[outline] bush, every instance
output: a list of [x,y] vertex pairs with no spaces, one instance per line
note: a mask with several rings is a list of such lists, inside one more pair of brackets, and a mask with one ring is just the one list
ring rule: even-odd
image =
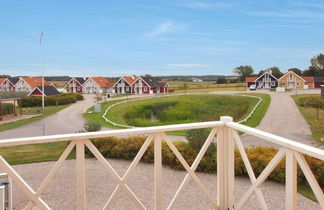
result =
[[86,132],[90,132],[99,131],[101,130],[101,126],[99,122],[86,121],[83,126],[84,127],[84,131]]
[[300,98],[300,102],[299,100],[300,106],[307,107],[317,108],[324,109],[324,99],[321,99],[320,96],[310,96],[306,97]]
[[2,113],[3,115],[12,114],[14,112],[14,108],[12,103],[2,103]]
[[[105,158],[119,158],[128,160],[132,160],[136,155],[145,141],[146,137],[140,137],[123,138],[119,139],[115,137],[111,137],[103,139],[96,139],[92,140],[93,143]],[[257,147],[253,148],[245,149],[256,177],[261,174],[264,169],[278,151],[277,149],[266,147]],[[216,147],[212,143],[208,153],[207,151],[197,168],[197,171],[204,172],[215,173],[217,169]],[[305,158],[321,187],[324,187],[324,162],[315,158],[306,155]],[[163,164],[169,166],[170,168],[182,170],[184,169],[179,161],[165,142],[162,142],[162,160]],[[177,141],[174,144],[190,166],[193,163],[200,149],[193,148],[189,143]],[[285,160],[282,160],[270,175],[269,179],[277,182],[284,183],[285,181]],[[235,150],[235,175],[248,176],[247,171],[238,150]],[[148,163],[154,163],[154,152],[153,141],[146,151],[141,160]],[[305,184],[307,181],[300,168],[298,168],[298,184]],[[88,155],[92,156],[91,151],[85,150]]]
[[[45,97],[45,106],[46,106],[65,105],[73,103],[77,102],[75,101],[83,100],[83,96],[81,94],[71,93],[65,93],[67,94],[63,94],[60,96],[51,96]],[[42,106],[42,97],[40,96],[35,96],[37,97],[31,96],[29,97],[27,97],[23,98],[23,107],[27,107]]]

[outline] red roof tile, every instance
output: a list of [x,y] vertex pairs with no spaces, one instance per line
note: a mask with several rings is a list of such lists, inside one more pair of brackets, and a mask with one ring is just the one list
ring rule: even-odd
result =
[[113,86],[114,83],[109,81],[109,80],[103,77],[90,77],[101,87],[109,87]]
[[7,78],[0,78],[0,84],[2,84],[6,79]]
[[314,77],[312,76],[302,76],[303,79],[307,82],[314,82]]
[[258,78],[256,77],[246,77],[245,80],[247,82],[253,82]]
[[[29,84],[27,85],[29,85],[34,88],[34,87],[41,86],[42,84],[42,78],[40,77],[23,77],[24,81],[27,81],[25,82]],[[50,86],[51,84],[50,82],[44,81],[44,85],[46,86]]]
[[121,77],[128,83],[130,84],[128,85],[132,85],[135,81],[135,79],[136,81],[138,77],[134,76],[123,76],[125,77]]

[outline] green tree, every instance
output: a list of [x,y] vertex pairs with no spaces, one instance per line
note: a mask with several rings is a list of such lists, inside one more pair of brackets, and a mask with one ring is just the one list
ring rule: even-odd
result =
[[284,75],[283,74],[280,70],[279,67],[274,66],[268,69],[271,70],[273,76],[277,77],[275,78],[279,78]]
[[311,65],[317,69],[323,71],[324,71],[324,54],[320,54],[316,56],[314,56],[311,60]]
[[250,66],[246,66],[248,65],[242,66],[242,65],[238,67],[237,67],[233,70],[234,74],[236,74],[240,76],[240,80],[242,83],[245,79],[245,78],[250,76],[253,75],[254,71],[252,67]]
[[223,84],[227,83],[227,81],[225,77],[223,76],[219,77],[218,77],[216,81],[217,84]]
[[292,71],[296,73],[298,75],[302,75],[303,72],[301,72],[303,71],[297,68],[291,68],[289,69],[288,70],[288,71]]

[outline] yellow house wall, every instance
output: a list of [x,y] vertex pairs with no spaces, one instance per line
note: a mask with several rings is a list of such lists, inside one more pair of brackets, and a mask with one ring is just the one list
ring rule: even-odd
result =
[[[298,77],[294,74],[293,75],[294,88],[299,89],[303,89],[305,84],[305,83],[302,79]],[[284,87],[288,89],[289,87],[288,83],[289,81],[289,74],[287,74],[283,76],[279,81],[279,85],[280,87]],[[296,85],[297,82],[299,82],[299,86]]]

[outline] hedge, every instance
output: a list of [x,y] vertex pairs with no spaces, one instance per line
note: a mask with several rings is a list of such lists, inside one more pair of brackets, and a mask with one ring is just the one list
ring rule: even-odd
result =
[[324,99],[321,99],[319,95],[317,96],[309,96],[300,98],[299,102],[300,106],[307,107],[317,108],[324,109]]
[[8,114],[12,114],[14,112],[14,108],[12,103],[2,103],[2,114],[4,115]]
[[[138,137],[122,138],[110,137],[103,139],[96,139],[92,140],[93,143],[105,158],[117,158],[129,160],[133,160],[147,137]],[[268,147],[257,147],[245,149],[256,177],[258,177],[274,156],[278,151],[277,149]],[[197,168],[197,171],[204,172],[215,173],[217,169],[216,147],[213,143],[207,151]],[[324,185],[324,161],[305,155],[305,158],[308,163],[318,182],[323,189]],[[165,142],[162,142],[162,160],[163,164],[168,166],[173,169],[184,170],[182,165]],[[174,144],[190,166],[193,163],[199,151],[199,150],[192,147],[186,142],[175,141]],[[269,176],[268,179],[281,183],[285,183],[285,160],[283,159]],[[248,176],[245,166],[238,150],[235,150],[235,175]],[[154,163],[154,148],[152,142],[142,158],[142,161],[149,163]],[[308,183],[300,168],[298,166],[298,183],[303,184]],[[86,153],[90,156],[92,156],[90,151],[86,149]]]
[[[77,102],[75,101],[83,100],[83,96],[81,94],[71,93],[65,93],[67,94],[63,94],[60,96],[51,96],[45,97],[45,106],[64,105],[69,104]],[[35,96],[37,97],[31,96],[29,97],[27,97],[23,98],[23,107],[27,107],[42,106],[42,97],[40,96]]]

